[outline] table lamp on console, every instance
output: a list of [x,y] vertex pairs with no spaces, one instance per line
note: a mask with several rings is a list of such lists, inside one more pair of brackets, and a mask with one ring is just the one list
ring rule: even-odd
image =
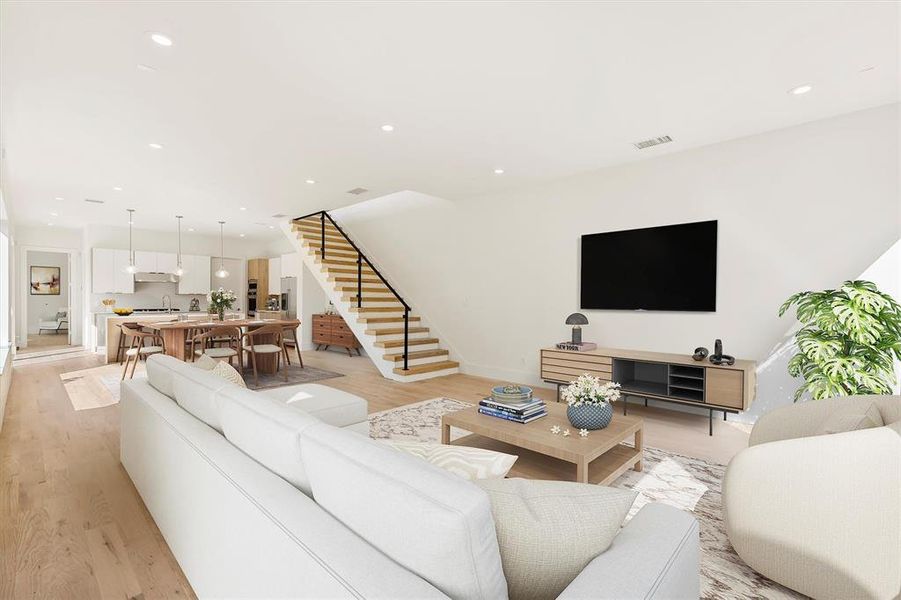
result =
[[596,344],[584,342],[582,341],[581,326],[589,323],[587,317],[581,313],[573,313],[568,316],[564,324],[572,326],[572,331],[571,342],[562,342],[556,345],[558,348],[570,350],[590,350],[596,348]]

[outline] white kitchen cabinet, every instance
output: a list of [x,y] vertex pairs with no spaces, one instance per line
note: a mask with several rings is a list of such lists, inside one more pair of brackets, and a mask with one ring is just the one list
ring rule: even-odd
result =
[[295,252],[296,253],[285,254],[281,256],[281,277],[291,277],[300,278],[300,272],[301,262],[299,254]]
[[174,253],[156,253],[156,264],[157,272],[166,273],[174,273],[177,268],[177,255]]
[[115,280],[114,276],[115,262],[115,250],[108,249],[94,248],[92,252],[92,292],[96,294],[103,293],[115,293]]
[[129,264],[129,251],[109,249],[93,248],[92,253],[92,293],[114,293],[129,294],[134,292],[134,276],[126,271]]
[[185,273],[179,278],[178,289],[178,294],[197,295],[205,295],[211,290],[210,269],[210,256],[186,255],[182,255],[182,262]]
[[135,266],[138,272],[144,273],[153,272],[157,272],[157,252],[139,251],[135,251]]
[[144,251],[135,251],[135,265],[138,272],[147,273],[173,273],[177,267],[177,256],[173,253],[168,253]]
[[281,284],[280,280],[282,275],[281,270],[281,259],[278,257],[268,259],[268,294],[281,294]]
[[114,279],[115,293],[128,294],[134,293],[134,275],[126,270],[130,263],[130,252],[127,250],[114,250],[114,271],[113,275]]

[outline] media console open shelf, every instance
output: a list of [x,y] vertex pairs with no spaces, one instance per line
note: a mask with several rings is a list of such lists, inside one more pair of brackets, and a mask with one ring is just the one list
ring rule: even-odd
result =
[[584,373],[596,376],[603,381],[614,381],[620,384],[623,393],[624,411],[628,411],[628,396],[636,396],[647,400],[658,400],[696,406],[709,411],[711,436],[713,411],[722,411],[725,419],[728,412],[737,413],[747,409],[753,400],[756,389],[756,362],[738,359],[732,366],[715,365],[707,361],[694,361],[690,356],[620,349],[598,349],[590,351],[571,351],[547,348],[541,350],[541,374],[544,381],[557,384],[559,388]]

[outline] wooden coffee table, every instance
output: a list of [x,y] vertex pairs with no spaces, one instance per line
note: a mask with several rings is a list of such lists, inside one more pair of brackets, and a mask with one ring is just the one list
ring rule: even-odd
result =
[[[642,448],[643,420],[639,417],[616,414],[607,428],[593,431],[585,438],[579,437],[579,430],[571,425],[566,418],[566,403],[548,403],[547,416],[525,425],[478,413],[478,406],[447,414],[442,417],[442,443],[483,448],[520,456],[510,471],[511,476],[535,479],[565,480],[605,485],[610,483],[630,468],[642,471]],[[473,433],[450,442],[450,427],[462,429]],[[550,428],[555,425],[570,430],[571,435],[553,434]],[[634,440],[634,447],[622,443]],[[574,479],[572,465],[576,466]]]

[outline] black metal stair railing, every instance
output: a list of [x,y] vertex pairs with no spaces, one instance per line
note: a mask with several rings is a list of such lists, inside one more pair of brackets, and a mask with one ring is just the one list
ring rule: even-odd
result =
[[326,223],[326,218],[357,253],[357,292],[356,299],[358,308],[362,308],[363,295],[362,274],[362,266],[364,261],[374,273],[401,304],[404,310],[403,320],[404,324],[403,371],[409,370],[408,362],[409,346],[409,319],[410,307],[350,238],[325,210],[321,210],[294,219],[293,223],[313,217],[319,216],[321,241],[320,245],[321,259],[325,261],[327,252]]

